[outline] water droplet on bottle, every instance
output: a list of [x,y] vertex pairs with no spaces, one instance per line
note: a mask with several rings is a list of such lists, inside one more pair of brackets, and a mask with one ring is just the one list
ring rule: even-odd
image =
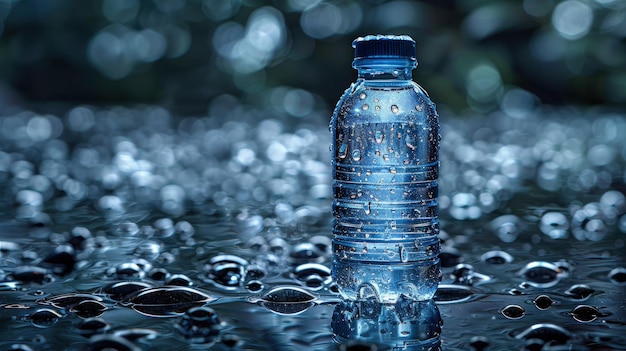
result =
[[413,137],[409,134],[407,134],[405,138],[405,142],[407,147],[408,147],[412,150],[414,150],[416,149],[416,145],[414,143],[415,141]]
[[376,105],[375,108],[376,111],[380,111],[381,109],[382,108],[378,105]]
[[417,112],[421,112],[423,111],[423,107],[425,107],[421,104],[417,105],[416,104],[415,108]]
[[399,111],[399,109],[397,105],[391,105],[391,111],[395,114],[397,114]]
[[404,263],[408,262],[408,253],[404,246],[405,245],[400,244],[399,247],[399,256],[402,263]]
[[365,111],[367,111],[369,109],[369,105],[367,104],[363,104],[362,106],[362,110]]
[[364,211],[366,215],[370,215],[371,213],[371,202],[367,202],[365,205],[365,207]]
[[344,159],[347,155],[348,146],[346,142],[345,142],[341,144],[338,150],[338,156],[340,159]]
[[361,159],[361,153],[359,149],[355,149],[352,153],[352,157],[354,161],[360,161]]
[[376,143],[381,144],[384,140],[385,135],[384,134],[382,131],[377,130],[375,133],[375,139]]
[[509,305],[504,308],[501,312],[506,318],[511,319],[519,319],[525,316],[525,310],[522,306],[516,305]]
[[362,101],[363,100],[367,97],[367,94],[363,92],[359,95],[359,97]]

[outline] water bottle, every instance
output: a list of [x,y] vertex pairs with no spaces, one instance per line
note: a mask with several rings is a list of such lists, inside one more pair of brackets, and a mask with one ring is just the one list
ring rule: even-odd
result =
[[336,105],[330,124],[333,141],[331,145],[333,189],[333,255],[332,274],[342,296],[349,300],[361,300],[374,298],[381,303],[394,303],[401,297],[420,301],[432,298],[441,279],[439,257],[438,187],[437,183],[439,163],[438,154],[440,137],[438,115],[434,105],[424,90],[412,80],[412,71],[417,65],[415,54],[415,42],[408,36],[377,35],[358,38],[352,44],[355,50],[353,66],[358,72],[358,79],[345,92]]

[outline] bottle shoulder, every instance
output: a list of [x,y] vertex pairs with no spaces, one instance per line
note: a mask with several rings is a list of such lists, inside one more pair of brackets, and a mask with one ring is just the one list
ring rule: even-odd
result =
[[435,106],[424,89],[413,81],[393,81],[383,82],[379,81],[357,80],[344,93],[336,105],[331,123],[341,120],[352,120],[357,123],[360,119],[364,123],[370,123],[377,120],[384,121],[393,121],[414,120],[429,123],[438,123],[438,117]]

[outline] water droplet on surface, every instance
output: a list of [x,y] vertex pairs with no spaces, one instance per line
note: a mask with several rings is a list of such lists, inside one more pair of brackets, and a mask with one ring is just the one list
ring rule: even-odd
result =
[[547,212],[541,217],[540,224],[540,230],[551,238],[556,239],[567,238],[567,231],[569,228],[569,222],[566,216],[559,212]]
[[121,282],[117,282],[109,284],[104,287],[99,291],[107,296],[111,299],[116,301],[120,301],[141,290],[152,288],[155,286],[147,282],[133,281],[125,281]]
[[465,302],[469,301],[476,296],[476,292],[472,288],[465,286],[446,284],[440,284],[438,287],[433,299],[435,301],[439,304],[448,304]]
[[18,281],[25,282],[33,282],[41,284],[48,282],[54,281],[54,278],[47,269],[41,267],[35,266],[20,266],[13,272],[9,275],[14,279]]
[[151,329],[141,328],[130,328],[128,329],[117,330],[112,334],[115,336],[121,337],[132,342],[137,341],[142,341],[154,339],[160,334],[156,331]]
[[184,286],[188,287],[193,285],[193,281],[190,278],[183,274],[174,274],[169,277],[165,283],[165,285],[176,286]]
[[292,315],[301,313],[313,306],[317,297],[308,291],[298,287],[284,286],[280,287],[277,287],[258,298],[250,298],[250,301],[254,303],[259,303],[260,305],[277,314],[284,315]]
[[445,249],[441,251],[439,255],[441,267],[453,267],[462,262],[463,258],[459,252],[451,248],[445,248]]
[[360,93],[359,97],[362,101],[363,100],[367,97],[367,94],[363,92],[361,93]]
[[41,327],[47,327],[51,326],[56,323],[59,319],[63,317],[63,315],[56,311],[51,309],[46,308],[42,308],[37,310],[31,314],[27,316],[27,319],[30,320],[33,325]]
[[573,309],[570,313],[573,319],[579,322],[586,323],[591,322],[595,320],[599,317],[604,316],[604,314],[600,312],[597,308],[587,305],[579,305]]
[[238,288],[243,282],[244,272],[244,267],[239,264],[231,262],[218,262],[220,263],[213,264],[210,271],[208,276],[211,281],[218,287],[230,290]]
[[142,349],[130,341],[120,336],[107,334],[100,334],[92,336],[89,340],[88,350],[107,350],[130,351],[141,351]]
[[362,106],[362,110],[365,111],[367,111],[369,109],[369,105],[367,104],[363,104]]
[[595,293],[595,290],[586,285],[582,284],[577,284],[572,286],[567,290],[565,291],[565,295],[569,297],[570,298],[577,300],[584,300],[588,298],[590,296]]
[[541,340],[545,343],[550,343],[553,345],[561,345],[567,343],[571,337],[571,333],[562,327],[554,324],[544,323],[535,324],[519,332],[514,330],[512,333],[515,338],[528,340],[537,339]]
[[494,250],[492,251],[487,252],[481,256],[481,260],[487,263],[497,265],[513,262],[513,258],[511,255],[504,251],[498,250]]
[[397,105],[391,105],[391,109],[392,113],[397,114],[399,111],[399,109]]
[[490,344],[487,338],[483,336],[475,336],[470,339],[470,346],[474,348],[474,351],[481,351],[489,347],[491,345]]
[[538,295],[533,301],[533,302],[537,309],[541,310],[545,310],[551,307],[554,303],[554,302],[550,296],[546,295]]
[[354,161],[360,161],[361,159],[361,151],[358,149],[354,149],[352,153],[352,157]]
[[75,252],[74,248],[69,245],[60,245],[50,254],[44,258],[40,265],[41,266],[48,269],[53,273],[59,275],[64,276],[68,274],[73,270],[76,263]]
[[77,332],[82,335],[89,337],[98,334],[102,334],[110,329],[110,325],[107,322],[100,318],[95,317],[93,318],[88,318],[79,322],[76,326]]
[[166,286],[164,287],[150,288],[140,291],[123,302],[124,305],[128,305],[134,310],[145,315],[155,317],[171,317],[179,315],[191,308],[201,306],[216,300],[217,298],[213,296],[195,289],[187,287],[172,287]]
[[101,302],[94,300],[84,300],[72,306],[69,311],[83,318],[97,317],[104,313],[105,310],[107,310],[107,306]]
[[247,291],[252,292],[250,293],[255,293],[259,292],[264,289],[264,284],[259,280],[251,280],[246,283],[246,287]]
[[88,294],[72,293],[67,293],[69,294],[64,294],[52,296],[39,301],[40,303],[44,304],[48,304],[60,309],[65,308],[71,307],[81,302],[86,301],[92,301],[101,302],[103,299],[97,296]]
[[618,267],[611,270],[608,275],[609,280],[614,284],[622,286],[622,285],[626,285],[626,268],[622,267]]
[[201,344],[205,346],[211,345],[217,341],[221,327],[221,322],[218,316],[214,310],[208,307],[197,307],[188,310],[182,317],[175,326],[175,329],[191,344]]
[[30,346],[23,344],[13,344],[6,350],[9,351],[34,351]]
[[325,257],[325,252],[321,252],[316,246],[309,242],[305,242],[296,245],[290,253],[289,255],[289,259],[296,264],[310,262],[316,262],[318,263],[324,261]]
[[533,286],[542,288],[549,287],[556,285],[558,282],[562,273],[560,269],[555,265],[551,263],[543,261],[535,261],[528,264],[519,272],[526,278],[528,283]]
[[502,315],[509,319],[519,319],[525,316],[526,315],[526,311],[523,306],[515,305],[509,305],[504,308],[501,310]]

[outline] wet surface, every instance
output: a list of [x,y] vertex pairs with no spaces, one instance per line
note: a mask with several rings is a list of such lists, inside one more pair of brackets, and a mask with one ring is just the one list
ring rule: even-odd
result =
[[440,195],[443,280],[432,305],[381,305],[342,303],[330,276],[330,207],[329,134],[326,126],[267,119],[257,110],[239,110],[240,121],[216,116],[176,119],[157,107],[96,109],[77,107],[61,117],[24,112],[1,119],[0,161],[0,350],[106,349],[131,350],[198,348],[278,350],[327,350],[388,349],[393,345],[415,345],[414,350],[441,346],[444,350],[551,349],[626,349],[625,196],[626,116],[610,112],[542,109],[507,117],[506,111],[479,118],[456,119],[442,114]]

